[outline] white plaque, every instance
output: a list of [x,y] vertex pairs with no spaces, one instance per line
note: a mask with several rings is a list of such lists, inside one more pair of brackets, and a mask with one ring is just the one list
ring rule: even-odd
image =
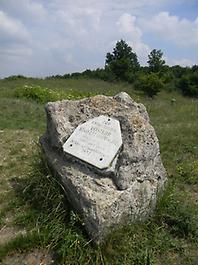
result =
[[104,169],[109,167],[114,159],[120,148],[122,144],[122,140],[121,133],[120,124],[118,120],[102,115],[98,117],[91,119],[84,123],[78,126],[64,144],[63,147],[64,152],[74,156],[100,169]]

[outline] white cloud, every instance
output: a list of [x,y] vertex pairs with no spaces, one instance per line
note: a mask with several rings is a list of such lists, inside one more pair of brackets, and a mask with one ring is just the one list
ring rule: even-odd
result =
[[160,38],[162,39],[171,41],[176,44],[185,46],[196,45],[198,44],[198,17],[193,21],[186,19],[185,18],[181,19],[177,16],[173,16],[168,13],[170,12],[161,12],[155,16],[150,20],[143,23],[145,29],[149,30],[150,32],[155,34]]
[[142,41],[142,35],[143,35],[141,30],[136,24],[136,20],[137,20],[135,16],[131,16],[130,14],[126,13],[125,13],[121,15],[116,24],[117,24],[120,34],[125,37],[130,46],[132,46],[132,47],[137,54],[139,59],[140,59],[141,63],[146,63],[147,57],[150,50],[151,50],[149,46]]
[[[108,1],[104,0],[38,0],[0,0],[0,61],[1,75],[17,73],[41,76],[57,73],[63,73],[83,70],[87,68],[95,68],[104,66],[105,56],[107,52],[111,52],[116,42],[122,38],[130,45],[137,54],[141,63],[146,63],[152,42],[149,43],[150,37],[154,32],[158,38],[164,44],[166,39],[171,43],[176,42],[180,43],[180,39],[188,39],[189,42],[197,43],[197,29],[198,19],[191,22],[174,16],[170,16],[168,12],[162,12],[154,16],[153,13],[163,11],[167,3],[171,4],[172,0],[113,0]],[[180,56],[176,55],[175,58],[183,57],[190,60],[190,56],[183,54]],[[144,24],[140,22],[143,17],[148,19]],[[179,3],[186,0],[175,0],[174,3]],[[145,31],[150,36],[145,38]],[[155,47],[162,47],[159,43]],[[189,32],[185,35],[182,31]],[[194,35],[190,40],[190,34]]]
[[16,45],[16,44],[13,46],[0,48],[0,57],[5,59],[6,60],[10,60],[10,61],[14,58],[16,59],[20,58],[19,59],[23,57],[27,58],[27,57],[32,55],[33,53],[32,49],[26,47],[21,45]]
[[0,29],[1,43],[4,39],[4,41],[8,40],[6,41],[24,41],[28,39],[29,38],[29,34],[27,30],[23,24],[17,19],[12,18],[2,11],[0,11]]
[[[137,11],[139,14],[140,9],[144,8],[152,7],[153,10],[153,4],[155,7],[159,7],[163,4],[166,4],[173,1],[171,0],[132,0],[134,1],[128,0],[124,0],[126,1],[120,0],[113,0],[108,1],[104,0],[97,1],[99,0],[74,0],[76,1],[70,0],[66,0],[68,1],[62,0],[48,0],[49,5],[53,10],[56,9],[63,9],[66,7],[70,9],[71,8],[78,8],[82,9],[93,8],[96,10],[100,10],[104,13],[105,12],[115,12],[120,11],[120,13],[122,13],[128,11],[133,11],[134,14]],[[181,3],[181,0],[174,0],[178,2],[180,1]]]
[[32,23],[36,23],[36,24],[48,18],[47,13],[47,12],[41,2],[42,1],[24,0],[1,0],[0,7],[3,10],[13,16],[20,17],[20,18],[23,22],[23,19],[26,23],[31,22],[32,25]]
[[118,26],[121,33],[123,32],[124,33],[133,34],[133,38],[136,39],[140,39],[142,35],[142,33],[140,29],[135,25],[136,19],[136,17],[131,15],[127,13],[123,13],[125,14],[122,14],[117,23]]
[[19,20],[15,18],[11,17],[4,12],[0,10],[0,37],[1,35],[0,42],[0,68],[6,72],[8,68],[9,70],[9,65],[12,72],[15,67],[17,71],[20,67],[19,64],[21,65],[26,61],[32,56],[32,50],[30,46],[31,40],[31,36],[24,24]]
[[185,66],[183,67],[188,66],[192,66],[196,64],[193,60],[184,58],[182,59],[171,59],[167,58],[167,62],[168,64],[174,66],[172,65],[176,65]]
[[148,54],[150,53],[151,49],[148,45],[142,42],[136,42],[138,43],[136,43],[134,42],[130,44],[133,45],[135,51],[137,52],[138,58],[139,59],[141,64],[145,65],[148,59]]

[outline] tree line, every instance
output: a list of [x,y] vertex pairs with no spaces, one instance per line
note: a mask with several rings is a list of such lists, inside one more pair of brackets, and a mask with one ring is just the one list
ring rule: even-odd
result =
[[117,42],[111,53],[109,51],[106,55],[104,68],[98,68],[94,70],[88,69],[81,73],[76,72],[76,73],[61,75],[63,76],[57,75],[49,78],[77,78],[82,77],[102,79],[103,80],[112,82],[117,81],[122,81],[132,83],[136,89],[140,90],[150,97],[154,97],[160,90],[165,89],[170,91],[173,90],[178,90],[185,96],[198,97],[198,64],[191,67],[183,67],[178,65],[172,66],[168,66],[163,58],[163,53],[161,50],[153,49],[148,56],[148,66],[141,66],[138,60],[137,54],[131,48],[123,39]]
[[[154,97],[161,89],[172,90],[178,90],[185,96],[198,97],[198,64],[191,67],[184,67],[177,65],[169,67],[163,58],[163,53],[161,50],[153,49],[148,56],[148,66],[141,66],[138,60],[137,54],[132,49],[123,39],[117,42],[111,53],[109,51],[106,55],[104,68],[98,68],[94,70],[88,69],[80,73],[78,71],[71,74],[57,75],[50,76],[46,78],[61,78],[65,79],[70,78],[79,78],[83,77],[88,78],[94,78],[112,82],[122,81],[132,83],[136,89],[140,90],[150,97]],[[10,79],[21,78],[26,78],[20,75],[18,76],[11,76]]]

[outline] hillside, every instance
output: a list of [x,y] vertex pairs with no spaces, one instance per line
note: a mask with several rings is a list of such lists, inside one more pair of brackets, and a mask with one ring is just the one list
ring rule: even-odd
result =
[[[21,264],[20,259],[24,260],[34,256],[38,259],[43,257],[43,264],[49,264],[47,260],[56,259],[55,264],[160,264],[196,265],[198,258],[198,166],[198,99],[183,97],[179,93],[162,91],[153,99],[145,97],[140,91],[136,91],[133,86],[122,82],[110,83],[104,81],[80,78],[76,79],[35,79],[29,78],[16,80],[0,80],[0,208],[0,258],[1,264],[13,264],[13,260],[19,260],[17,264]],[[38,140],[45,130],[45,119],[44,104],[47,100],[48,92],[43,92],[42,97],[33,98],[22,93],[24,85],[33,87],[38,86],[50,89],[56,99],[72,99],[90,96],[97,94],[114,95],[120,91],[127,91],[135,101],[143,103],[146,107],[159,139],[162,158],[169,177],[169,182],[165,194],[159,201],[155,214],[146,222],[142,224],[136,224],[119,229],[109,237],[102,247],[96,247],[91,244],[86,236],[78,216],[64,206],[63,196],[58,181],[52,176],[41,154]]]

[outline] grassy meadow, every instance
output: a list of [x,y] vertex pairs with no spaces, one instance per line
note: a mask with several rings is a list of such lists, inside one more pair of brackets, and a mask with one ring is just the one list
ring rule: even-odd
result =
[[[134,89],[132,85],[125,83],[109,83],[104,81],[87,79],[35,79],[30,78],[15,80],[0,80],[0,264],[8,264],[3,262],[10,256],[33,252],[37,249],[48,252],[54,260],[54,264],[101,264],[110,265],[114,264],[127,265],[164,265],[168,264],[181,265],[191,264],[196,265],[198,261],[198,99],[184,97],[176,92],[161,91],[154,99],[150,99]],[[99,94],[114,95],[120,91],[127,91],[135,101],[143,103],[146,107],[159,139],[162,158],[169,178],[168,185],[163,197],[159,199],[155,213],[150,219],[143,223],[139,223],[120,228],[109,236],[104,244],[100,246],[94,246],[87,237],[80,219],[69,207],[65,201],[58,179],[52,176],[40,151],[38,139],[44,133],[46,124],[44,108],[45,98],[48,92],[42,95],[42,99],[27,97],[23,92],[23,86],[39,86],[48,88],[57,99],[76,99]]]

